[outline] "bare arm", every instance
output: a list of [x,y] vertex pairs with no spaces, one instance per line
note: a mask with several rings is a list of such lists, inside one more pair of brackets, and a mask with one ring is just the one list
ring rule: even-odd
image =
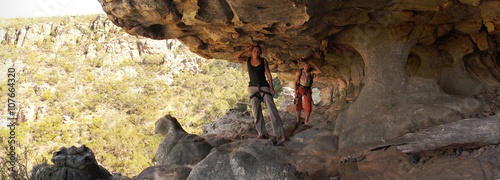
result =
[[294,84],[294,90],[296,96],[298,92],[298,84],[300,80],[299,79],[300,74],[300,70],[296,72]]
[[242,57],[241,57],[244,53],[249,52],[252,47],[253,46],[248,46],[250,47],[247,47],[243,50],[236,53],[234,57],[236,60],[240,61],[244,61],[247,59]]
[[322,71],[319,67],[314,64],[310,63],[314,68],[313,72],[312,70],[311,73],[315,75],[323,73],[322,72]]
[[264,59],[263,58],[265,65],[264,63],[265,67],[265,72],[270,88],[270,92],[273,96],[275,92],[274,93],[274,89],[272,75],[268,66],[268,61]]

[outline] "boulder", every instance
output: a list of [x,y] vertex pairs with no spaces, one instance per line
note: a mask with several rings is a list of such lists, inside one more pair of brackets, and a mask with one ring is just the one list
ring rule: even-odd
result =
[[31,172],[30,180],[50,180],[54,179],[67,180],[111,180],[112,176],[107,170],[98,164],[93,153],[89,148],[84,145],[80,147],[73,146],[69,148],[61,147],[59,151],[55,152],[51,160],[55,165],[41,164],[34,166]]
[[193,165],[204,159],[209,153],[212,147],[206,140],[199,136],[187,133],[181,126],[177,120],[177,119],[169,115],[166,115],[158,120],[156,123],[156,127],[155,132],[160,133],[166,137],[160,144],[157,151],[155,159],[158,165]]
[[267,140],[249,139],[226,144],[212,150],[210,154],[202,161],[194,166],[193,169],[187,179],[191,180],[200,179],[225,179],[229,180],[234,179],[299,179],[294,168],[289,161],[289,155],[284,147],[275,146]]
[[156,166],[153,166],[149,167],[142,171],[139,175],[134,178],[134,180],[153,180],[151,179],[158,180],[185,180],[188,176],[191,170],[191,168],[185,166],[169,165],[160,165]]

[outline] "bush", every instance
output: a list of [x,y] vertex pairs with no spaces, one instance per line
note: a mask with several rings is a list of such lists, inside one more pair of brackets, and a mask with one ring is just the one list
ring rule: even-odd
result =
[[[228,109],[238,106],[239,101],[243,99],[247,102],[247,74],[240,65],[221,60],[202,61],[199,72],[182,71],[177,75],[173,75],[164,58],[165,54],[153,55],[142,55],[142,61],[136,63],[132,58],[124,58],[119,65],[107,65],[107,58],[113,57],[106,53],[103,43],[98,43],[89,38],[79,38],[78,46],[68,45],[61,48],[59,52],[53,52],[54,40],[53,36],[46,36],[42,42],[35,42],[38,46],[36,51],[26,48],[17,48],[13,45],[0,45],[3,49],[10,49],[10,53],[6,51],[0,53],[1,59],[24,59],[26,72],[22,77],[23,88],[19,88],[18,99],[20,104],[35,104],[35,111],[45,109],[36,122],[19,124],[19,144],[25,145],[19,148],[19,154],[27,154],[19,160],[25,165],[20,177],[27,178],[24,172],[29,172],[34,165],[47,161],[60,147],[85,144],[92,149],[99,163],[112,172],[119,172],[129,176],[137,175],[148,166],[152,165],[156,150],[163,137],[154,134],[154,125],[157,119],[166,114],[170,114],[178,119],[181,124],[189,133],[201,134],[201,125],[212,121],[224,115]],[[78,52],[91,44],[96,44],[99,57],[91,59],[83,59]],[[137,37],[123,36],[123,32],[96,35],[128,41],[137,41]],[[31,86],[37,84],[50,86],[39,97]],[[179,49],[175,50],[187,58],[199,58],[186,50]],[[5,167],[3,163],[0,167],[0,175],[5,178]],[[1,97],[5,97],[6,87],[0,86]],[[167,85],[167,78],[173,78],[173,84]],[[0,127],[0,134],[8,130],[4,127]],[[5,148],[5,137],[0,135],[2,142]],[[31,19],[22,23],[34,22],[37,20]],[[64,120],[67,115],[72,120]],[[16,25],[7,23],[1,26]],[[126,72],[137,71],[132,75]],[[0,158],[0,163],[5,160]]]

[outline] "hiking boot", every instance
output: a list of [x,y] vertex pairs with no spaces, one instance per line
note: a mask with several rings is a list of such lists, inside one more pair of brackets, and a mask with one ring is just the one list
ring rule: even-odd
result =
[[277,141],[274,145],[277,146],[284,146],[284,142],[288,139],[284,136],[282,138]]
[[267,134],[263,135],[260,135],[256,138],[259,139],[268,139],[269,137],[269,135]]

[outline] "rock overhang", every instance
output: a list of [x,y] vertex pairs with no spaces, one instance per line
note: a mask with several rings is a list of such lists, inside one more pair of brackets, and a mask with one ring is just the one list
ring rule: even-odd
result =
[[[263,55],[270,63],[270,69],[274,72],[292,73],[301,67],[301,61],[311,61],[326,70],[322,77],[331,78],[342,78],[347,82],[351,81],[353,64],[363,71],[363,60],[357,53],[359,47],[353,48],[351,44],[371,38],[384,31],[394,38],[403,38],[416,29],[420,29],[418,33],[414,33],[416,42],[408,60],[407,70],[409,75],[434,78],[441,82],[441,72],[436,72],[435,65],[442,69],[447,65],[452,66],[453,57],[462,58],[487,54],[491,57],[489,62],[475,59],[465,63],[465,69],[479,69],[486,65],[493,63],[493,68],[489,68],[489,75],[498,81],[500,77],[497,60],[500,38],[500,2],[495,0],[491,1],[477,0],[426,0],[422,1],[404,0],[373,0],[369,1],[353,0],[334,0],[330,1],[304,0],[253,1],[235,0],[213,0],[209,1],[185,0],[162,1],[156,0],[140,0],[136,1],[126,0],[99,0],[110,20],[130,34],[148,37],[154,39],[178,39],[189,47],[191,51],[205,58],[222,59],[235,62],[233,55],[246,46],[258,43],[263,49]],[[422,46],[437,52],[431,63],[427,65],[424,58],[430,55],[421,52]],[[342,34],[356,34],[348,40],[337,38]],[[416,61],[419,67],[415,67],[410,61]],[[465,52],[456,50],[466,48]],[[477,65],[476,61],[483,62]],[[355,62],[361,59],[361,63]]]
[[[264,1],[226,0],[176,0],[170,1],[148,0],[99,0],[111,21],[131,34],[157,39],[178,39],[189,47],[191,51],[206,58],[216,58],[235,62],[233,55],[248,45],[259,44],[262,48],[264,57],[268,60],[271,71],[279,73],[288,80],[293,80],[293,72],[301,67],[303,61],[309,61],[319,66],[324,72],[315,79],[315,87],[320,87],[325,99],[337,99],[337,104],[324,104],[340,108],[349,101],[349,105],[335,118],[333,135],[338,137],[338,152],[353,152],[400,136],[407,132],[472,116],[480,109],[482,104],[472,96],[488,91],[497,93],[500,88],[500,62],[499,58],[500,32],[500,1],[496,0],[352,0],[286,0]],[[423,90],[417,87],[432,87]]]

